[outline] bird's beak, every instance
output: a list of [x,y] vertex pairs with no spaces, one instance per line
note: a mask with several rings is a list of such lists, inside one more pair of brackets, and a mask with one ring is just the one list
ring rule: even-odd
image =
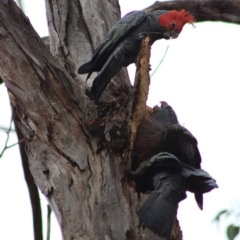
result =
[[169,33],[172,33],[168,31],[163,33],[163,38],[167,39],[167,40],[171,38],[171,34]]
[[171,38],[174,39],[178,37],[179,35],[179,33],[175,31],[171,31],[170,35],[171,33]]
[[179,33],[172,30],[173,31],[168,31],[163,34],[163,38],[168,39],[172,38],[173,39],[177,38],[179,34]]

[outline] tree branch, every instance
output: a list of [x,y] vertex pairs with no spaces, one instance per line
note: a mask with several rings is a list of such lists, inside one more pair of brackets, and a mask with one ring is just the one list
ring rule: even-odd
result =
[[6,132],[7,136],[3,149],[0,154],[0,157],[1,159],[4,153],[7,149],[12,147],[16,145],[18,143],[8,146],[8,142],[10,135],[10,133],[12,129],[12,124],[13,120],[11,118],[9,129],[8,128]]
[[190,12],[195,16],[197,22],[206,21],[223,21],[231,23],[236,23],[240,24],[240,14],[239,16],[240,8],[240,0],[229,0],[225,1],[219,0],[180,0],[178,1],[169,1],[159,2],[157,1],[152,5],[145,9],[146,12],[150,12],[161,9],[170,10],[174,9],[179,10],[184,9]]
[[[63,239],[100,239],[104,236],[110,239],[125,239],[130,228],[136,232],[132,218],[137,218],[136,214],[132,215],[128,201],[123,193],[122,182],[124,175],[123,159],[120,151],[116,152],[110,146],[114,141],[118,142],[118,136],[125,132],[124,138],[125,142],[127,138],[128,112],[126,107],[130,101],[119,104],[117,97],[110,105],[105,105],[98,113],[98,108],[85,93],[85,83],[79,83],[72,72],[80,63],[74,62],[75,66],[71,65],[71,54],[82,61],[87,57],[82,54],[87,50],[77,52],[77,46],[71,45],[75,43],[84,48],[85,42],[89,42],[89,38],[77,38],[74,34],[79,32],[84,24],[76,13],[79,8],[79,1],[56,1],[51,1],[49,10],[55,13],[66,12],[66,18],[53,18],[54,25],[59,30],[63,30],[59,24],[69,27],[69,17],[77,22],[75,26],[78,30],[69,29],[58,34],[54,31],[55,36],[60,37],[58,47],[64,51],[60,58],[61,64],[49,52],[39,37],[33,29],[30,23],[12,0],[0,1],[0,55],[5,57],[0,59],[0,75],[7,86],[12,106],[19,118],[18,127],[25,138],[25,150],[29,160],[29,166],[35,182],[42,192],[48,199],[62,229]],[[86,123],[100,117],[104,119],[102,138],[98,139],[89,133]],[[127,78],[114,84],[120,96],[125,95],[129,101],[131,88],[126,84]],[[118,0],[104,1],[106,5],[104,17],[113,16],[118,19],[115,9]],[[94,1],[93,9],[87,6],[83,13],[94,11],[98,12],[100,8],[95,7],[97,1]],[[98,23],[101,30],[105,27],[104,22],[99,15]],[[125,85],[124,94],[116,86]],[[117,215],[120,220],[117,227],[114,221]],[[71,38],[67,38],[65,34],[72,30]],[[70,73],[66,71],[64,62],[66,57],[68,61],[66,66]],[[81,1],[81,4],[92,4],[91,1]],[[97,5],[102,6],[104,0],[99,0]],[[91,13],[89,21],[95,24]],[[110,26],[114,21],[106,21]],[[69,54],[66,47],[71,48]],[[50,36],[50,44],[52,49],[52,42]],[[73,5],[78,4],[76,9]],[[74,37],[75,41],[71,41]],[[104,141],[105,145],[101,145]]]
[[143,39],[141,47],[137,60],[137,66],[135,78],[134,88],[134,92],[132,110],[132,117],[130,135],[130,142],[128,151],[129,151],[127,157],[129,165],[128,167],[130,170],[131,157],[139,125],[143,121],[146,116],[147,112],[146,111],[146,103],[148,95],[150,82],[149,69],[149,64],[151,45],[151,40],[150,36],[147,36]]
[[5,144],[1,153],[0,152],[0,157],[1,159],[6,150],[11,148],[21,143],[26,139],[23,138],[21,139],[17,142],[13,144],[9,145],[8,146],[8,142],[10,135],[11,132],[15,130],[12,130],[11,128],[12,124],[12,120],[11,120],[9,129],[6,130],[7,136],[5,143]]
[[150,77],[152,78],[154,75],[158,70],[165,58],[169,48],[169,44],[166,48],[166,49],[162,58],[159,63],[155,69],[152,73]]
[[51,213],[52,211],[50,206],[48,204],[47,207],[47,235],[46,240],[50,240],[51,225]]
[[[21,158],[23,172],[29,194],[32,211],[33,226],[34,240],[43,240],[42,216],[40,197],[39,194],[38,189],[35,183],[32,175],[29,168],[29,160],[25,149],[26,147],[26,141],[19,141],[19,147]],[[14,109],[12,107],[13,119],[18,139],[23,139],[25,140],[23,135],[19,128],[20,120]]]
[[8,131],[10,130],[11,133],[15,133],[16,131],[14,129],[10,129],[6,127],[0,126],[0,130],[3,131],[7,132]]

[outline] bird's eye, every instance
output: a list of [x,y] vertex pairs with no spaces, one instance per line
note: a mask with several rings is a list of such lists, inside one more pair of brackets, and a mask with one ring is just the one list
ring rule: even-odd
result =
[[174,22],[173,24],[172,22],[171,27],[174,28],[176,24]]

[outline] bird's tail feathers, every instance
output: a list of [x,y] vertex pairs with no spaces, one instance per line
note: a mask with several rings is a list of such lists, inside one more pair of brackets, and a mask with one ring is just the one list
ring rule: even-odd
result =
[[142,222],[151,230],[156,233],[161,237],[169,238],[171,233],[174,221],[177,211],[178,207],[178,203],[186,197],[184,182],[180,174],[176,172],[172,173],[168,171],[163,171],[155,175],[153,180],[154,184],[154,190],[151,194],[149,198],[140,209],[138,213],[141,222]]
[[198,205],[201,210],[203,210],[203,193],[209,192],[215,188],[218,188],[218,186],[215,179],[212,178],[209,174],[209,173],[202,169],[189,169],[183,168],[181,172],[182,177],[186,180],[185,181],[187,188],[188,191],[196,193],[195,194],[195,198]]
[[159,236],[169,238],[171,233],[175,217],[177,212],[178,204],[177,202],[169,201],[169,199],[163,198],[162,197],[160,192],[156,190],[151,193],[151,194],[149,198],[140,209],[138,212],[138,214],[140,221],[144,223],[146,227],[147,227],[151,230],[156,233],[158,233]]
[[90,92],[93,98],[97,101],[100,97],[102,94],[102,93],[106,87],[108,85],[109,81],[106,81],[104,77],[103,79],[100,74],[94,79],[93,84],[91,88],[91,91]]
[[[78,74],[83,74],[90,73],[92,70],[93,65],[91,61],[89,62],[88,62],[82,65],[78,68]],[[88,77],[90,77],[89,75]]]
[[107,86],[111,79],[121,68],[123,64],[122,64],[121,60],[115,58],[115,54],[111,55],[104,65],[104,66],[101,70],[101,71],[95,79],[94,78],[93,84],[91,88],[91,94],[93,97],[96,102],[100,97],[102,94],[102,93]]
[[196,193],[194,194],[195,198],[195,199],[200,210],[203,210],[203,194],[201,193]]

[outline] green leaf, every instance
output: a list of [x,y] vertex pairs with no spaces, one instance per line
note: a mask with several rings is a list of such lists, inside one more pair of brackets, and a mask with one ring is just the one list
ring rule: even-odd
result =
[[234,240],[234,239],[239,233],[240,228],[239,226],[235,226],[232,224],[228,226],[227,231],[227,236],[229,240]]
[[213,222],[219,222],[221,216],[224,214],[228,215],[229,214],[227,209],[223,209],[225,210],[220,211],[212,221]]

